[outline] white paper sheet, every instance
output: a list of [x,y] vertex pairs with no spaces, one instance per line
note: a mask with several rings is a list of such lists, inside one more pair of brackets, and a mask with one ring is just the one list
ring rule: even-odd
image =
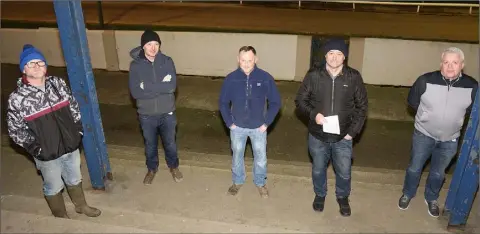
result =
[[327,133],[337,134],[338,135],[340,134],[340,130],[339,123],[338,115],[332,115],[334,116],[329,116],[325,117],[326,121],[327,122],[323,124],[323,131]]

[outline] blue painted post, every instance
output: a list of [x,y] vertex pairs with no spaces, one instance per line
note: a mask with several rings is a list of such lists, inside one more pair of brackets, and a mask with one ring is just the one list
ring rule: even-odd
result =
[[92,186],[95,189],[105,189],[105,179],[112,179],[111,169],[107,153],[106,145],[96,91],[95,83],[92,71],[84,21],[83,13],[80,0],[57,0],[53,1],[65,62],[66,62],[68,75],[72,92],[79,104],[82,117],[82,121],[84,130],[83,145]]
[[477,92],[470,116],[469,122],[465,133],[459,156],[447,197],[445,204],[444,213],[450,215],[448,227],[459,227],[465,225],[472,206],[474,197],[478,187],[478,177],[479,139],[480,135],[478,106],[479,96],[479,92]]

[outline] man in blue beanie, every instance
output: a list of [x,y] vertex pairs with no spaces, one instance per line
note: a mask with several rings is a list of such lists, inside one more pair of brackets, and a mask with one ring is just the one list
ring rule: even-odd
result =
[[87,205],[82,187],[82,177],[80,167],[80,154],[79,149],[83,133],[79,106],[65,82],[60,78],[52,76],[46,76],[47,64],[46,59],[40,51],[31,45],[27,44],[23,48],[20,58],[20,71],[24,74],[17,83],[18,87],[10,95],[8,100],[7,115],[8,134],[14,142],[26,150],[33,158],[37,168],[41,171],[43,179],[43,193],[54,217],[68,218],[62,192],[65,183],[66,187],[77,213],[82,213],[90,217],[100,216],[101,211]]
[[[298,92],[295,101],[296,107],[309,118],[308,132],[309,130],[308,143],[309,152],[313,160],[312,171],[312,177],[315,195],[313,206],[314,211],[322,212],[324,208],[325,198],[327,194],[327,182],[326,173],[329,161],[332,160],[336,175],[336,195],[342,216],[351,216],[351,209],[349,203],[349,199],[351,188],[351,167],[353,140],[361,131],[365,120],[368,106],[367,94],[361,74],[356,70],[344,64],[345,59],[348,55],[348,48],[343,39],[332,39],[326,43],[323,49],[326,60],[325,66],[315,67],[308,71]],[[334,129],[330,130],[333,125]]]

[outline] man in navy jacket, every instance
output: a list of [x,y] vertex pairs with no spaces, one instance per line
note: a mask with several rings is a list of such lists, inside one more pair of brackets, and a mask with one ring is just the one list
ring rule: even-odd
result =
[[[261,69],[256,66],[257,59],[256,54],[256,50],[251,46],[244,46],[240,48],[238,58],[239,68],[227,75],[222,86],[219,102],[219,108],[223,119],[226,125],[230,130],[231,146],[233,155],[232,162],[232,176],[233,184],[228,190],[229,194],[236,195],[245,181],[245,176],[244,155],[247,138],[250,137],[254,156],[253,175],[254,173],[254,182],[263,198],[268,198],[268,191],[266,187],[267,169],[266,145],[267,129],[272,123],[280,108],[281,104],[280,96],[273,78],[269,73]],[[268,99],[268,109],[266,106]]]
[[165,153],[165,158],[167,165],[174,180],[177,182],[183,181],[183,175],[179,169],[179,163],[176,140],[176,127],[177,123],[175,101],[175,94],[177,83],[175,66],[173,60],[160,51],[161,42],[159,34],[149,29],[144,31],[141,37],[141,46],[131,50],[130,54],[133,59],[131,62],[129,72],[129,89],[132,96],[136,101],[138,116],[142,130],[145,143],[146,164],[148,171],[143,182],[146,185],[151,185],[159,166],[158,149],[158,135],[160,135]]

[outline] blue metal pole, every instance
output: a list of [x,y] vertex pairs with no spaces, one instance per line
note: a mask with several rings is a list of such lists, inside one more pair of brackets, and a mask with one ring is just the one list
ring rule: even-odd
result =
[[455,201],[453,208],[450,214],[448,226],[450,228],[454,228],[458,227],[462,228],[466,223],[473,204],[474,198],[478,188],[478,179],[479,167],[478,163],[479,153],[479,128],[477,128],[477,133],[475,139],[475,141],[469,156],[467,166],[464,173]]
[[83,13],[80,0],[57,0],[53,1],[65,61],[67,66],[67,70],[71,88],[73,94],[80,106],[84,131],[83,144],[86,160],[92,186],[95,189],[105,189],[105,179],[112,179],[111,169],[107,153],[106,145],[96,91],[95,83],[92,71],[84,21]]
[[477,91],[476,97],[474,102],[472,106],[472,109],[467,127],[463,140],[460,152],[455,169],[449,189],[449,190],[445,204],[444,211],[446,214],[452,210],[455,203],[456,197],[461,186],[461,182],[465,172],[465,170],[469,161],[472,146],[475,142],[474,141],[477,130],[479,126],[479,111],[478,102],[479,96],[479,92]]
[[462,145],[461,150],[449,190],[445,204],[444,213],[450,215],[447,229],[451,230],[456,229],[463,229],[466,223],[473,204],[473,201],[479,185],[479,167],[478,163],[479,157],[479,143],[480,133],[478,105],[479,97],[479,92],[477,92],[475,100],[472,106],[472,109]]

